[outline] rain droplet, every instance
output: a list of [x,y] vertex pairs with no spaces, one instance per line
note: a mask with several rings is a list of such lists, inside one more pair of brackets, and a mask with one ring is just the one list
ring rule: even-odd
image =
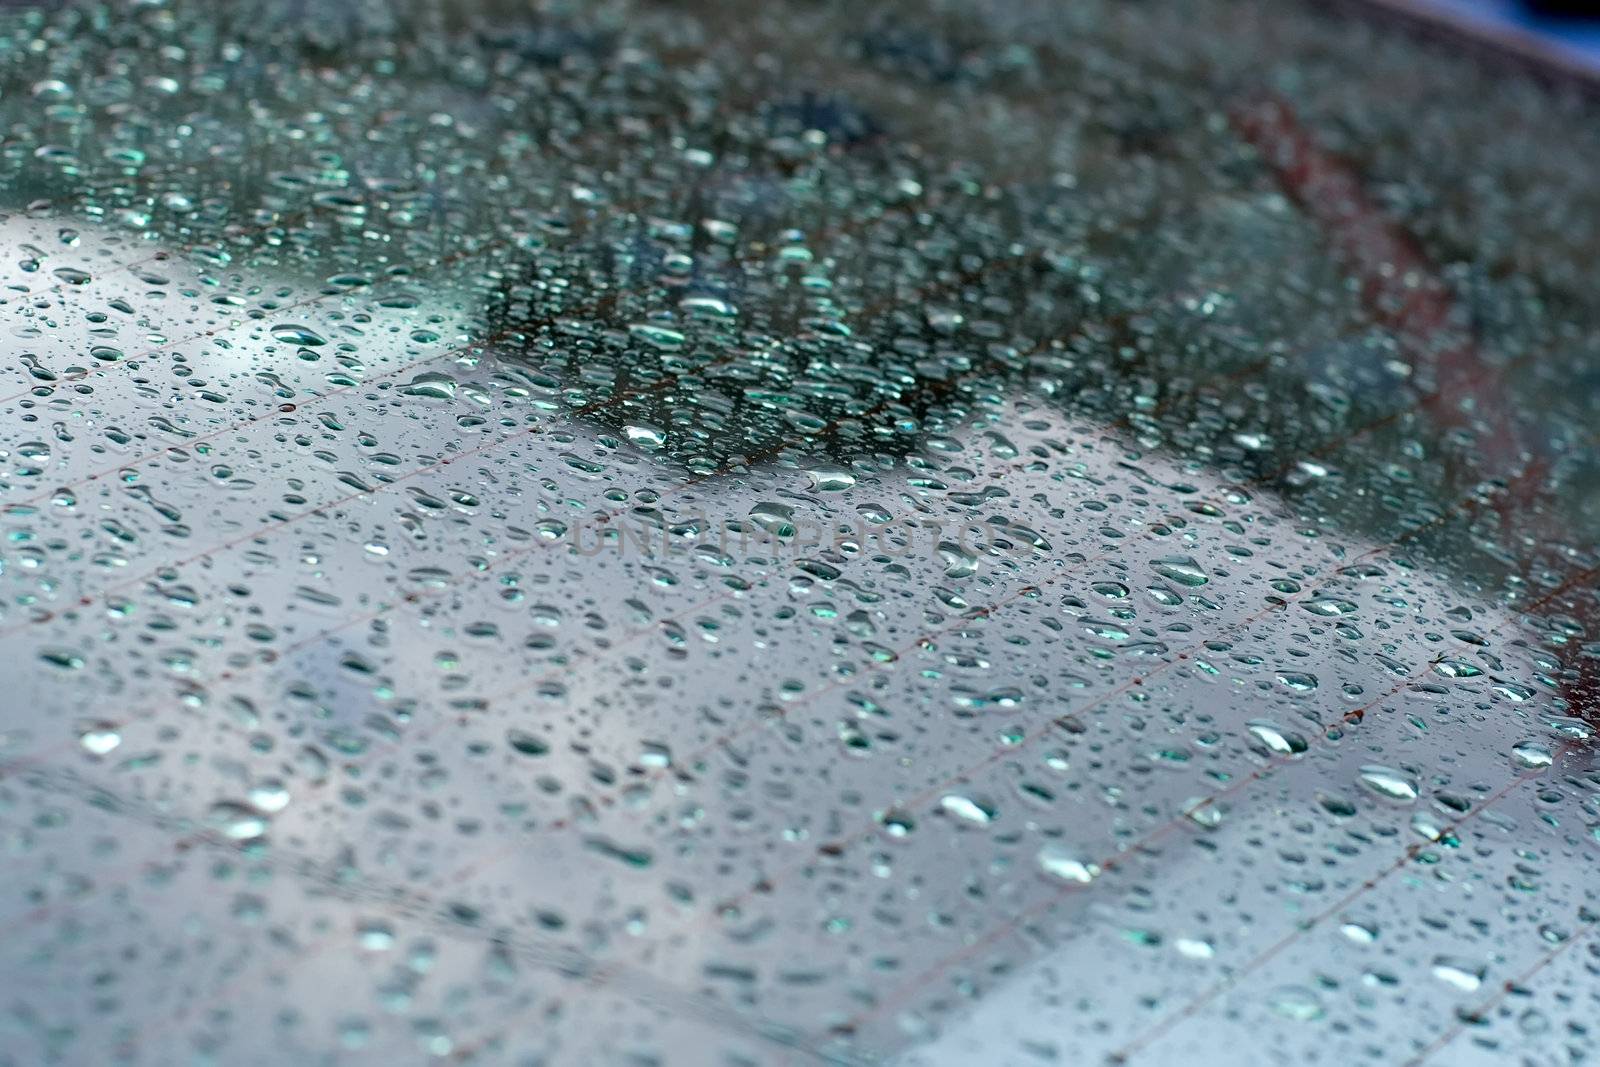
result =
[[654,348],[665,351],[674,351],[682,348],[687,340],[684,334],[675,330],[649,324],[631,324],[628,328],[631,335]]
[[1325,1011],[1323,1004],[1316,994],[1308,988],[1296,986],[1278,988],[1268,996],[1268,1005],[1275,1014],[1288,1019],[1302,1022],[1313,1021],[1322,1017]]
[[1486,966],[1453,956],[1439,956],[1434,959],[1432,966],[1433,976],[1463,992],[1473,992],[1479,988],[1486,974]]
[[1304,736],[1282,728],[1270,720],[1258,719],[1247,723],[1247,731],[1269,752],[1276,756],[1297,755],[1306,751],[1308,746]]
[[274,339],[283,342],[303,346],[313,347],[327,345],[327,339],[305,326],[292,324],[283,324],[272,328],[271,333]]
[[1152,561],[1152,568],[1160,575],[1170,580],[1191,588],[1205,585],[1210,578],[1192,557],[1184,556],[1169,556]]
[[977,825],[988,825],[995,815],[995,808],[978,800],[955,794],[948,794],[941,799],[940,806],[946,812],[967,822]]
[[80,735],[80,743],[85,750],[96,756],[106,755],[121,745],[122,738],[115,725],[108,722],[99,722],[85,729]]
[[1416,800],[1420,792],[1419,783],[1414,777],[1398,770],[1379,765],[1366,765],[1359,770],[1359,781],[1369,790],[1387,799],[1408,803]]
[[1526,740],[1513,746],[1511,753],[1513,767],[1523,770],[1541,770],[1551,765],[1555,758],[1549,746],[1538,740]]
[[512,729],[507,732],[507,741],[514,750],[524,755],[535,756],[541,756],[549,753],[549,746],[543,739],[536,735],[520,729]]
[[856,477],[847,467],[838,464],[824,463],[815,463],[807,466],[806,471],[813,489],[820,492],[831,492],[847,490],[855,485]]
[[1059,880],[1080,884],[1089,884],[1101,871],[1097,865],[1082,860],[1068,852],[1060,844],[1052,843],[1044,846],[1038,853],[1037,862],[1044,873]]
[[434,399],[449,400],[453,398],[458,387],[457,381],[449,375],[441,372],[424,372],[417,375],[400,390],[404,395],[424,397]]
[[269,822],[260,812],[248,805],[230,801],[224,801],[213,805],[208,814],[208,822],[228,838],[237,841],[250,840],[264,836]]
[[627,424],[622,428],[628,440],[636,446],[647,451],[657,451],[664,447],[667,441],[666,431],[654,425],[646,423]]

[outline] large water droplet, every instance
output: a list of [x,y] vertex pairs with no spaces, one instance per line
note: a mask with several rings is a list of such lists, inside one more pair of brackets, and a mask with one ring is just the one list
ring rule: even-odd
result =
[[284,324],[272,327],[271,333],[274,339],[283,342],[301,346],[314,347],[326,345],[328,341],[323,336],[305,326],[293,324]]
[[1416,800],[1420,792],[1420,786],[1415,777],[1399,770],[1379,765],[1366,765],[1360,769],[1359,780],[1367,789],[1387,799],[1407,803]]
[[1152,561],[1152,568],[1162,576],[1187,587],[1197,587],[1205,585],[1208,581],[1208,575],[1192,557],[1184,556],[1169,556]]

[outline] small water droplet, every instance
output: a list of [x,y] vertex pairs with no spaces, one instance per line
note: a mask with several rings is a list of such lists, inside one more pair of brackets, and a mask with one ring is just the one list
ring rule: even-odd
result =
[[83,730],[80,735],[80,743],[85,750],[96,756],[106,755],[121,745],[123,739],[114,723],[99,722]]
[[941,799],[940,804],[942,810],[962,820],[975,825],[988,825],[995,816],[995,808],[979,800],[956,794],[948,794]]
[[1100,868],[1095,864],[1082,860],[1057,843],[1050,843],[1041,848],[1037,857],[1037,861],[1042,871],[1049,876],[1063,881],[1080,884],[1089,884],[1100,872]]

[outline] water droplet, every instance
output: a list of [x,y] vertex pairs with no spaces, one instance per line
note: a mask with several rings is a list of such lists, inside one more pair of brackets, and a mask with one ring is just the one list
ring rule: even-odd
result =
[[940,800],[942,810],[964,821],[977,825],[988,825],[996,814],[994,808],[987,803],[957,794],[947,794]]
[[450,375],[440,372],[423,372],[418,374],[400,390],[404,395],[444,400],[453,399],[458,388],[458,382]]
[[675,351],[683,348],[687,341],[685,335],[678,331],[651,324],[631,324],[628,329],[631,335],[654,348],[665,351]]
[[1366,765],[1360,769],[1359,780],[1367,789],[1389,800],[1408,803],[1416,800],[1420,792],[1420,786],[1415,777],[1399,770],[1379,765]]
[[667,439],[666,431],[656,426],[646,423],[631,423],[623,426],[624,434],[631,443],[645,451],[657,451],[665,447]]
[[507,731],[507,739],[512,749],[524,755],[533,756],[543,756],[549,752],[549,745],[544,739],[535,734],[519,729],[514,728]]
[[306,326],[291,324],[285,324],[272,327],[271,333],[274,339],[286,343],[309,347],[314,347],[326,345],[328,340]]
[[1336,617],[1352,614],[1357,611],[1357,604],[1348,600],[1327,595],[1319,594],[1302,604],[1302,609],[1316,615],[1328,617]]
[[1440,980],[1462,992],[1474,992],[1480,987],[1487,972],[1485,965],[1454,956],[1439,956],[1434,959],[1432,966],[1432,974]]
[[250,840],[264,836],[268,827],[268,820],[252,806],[238,802],[224,801],[213,805],[208,813],[208,823],[228,838],[237,841]]
[[1525,740],[1512,747],[1511,754],[1513,766],[1519,769],[1533,771],[1547,768],[1554,762],[1554,753],[1548,745],[1539,740]]
[[1037,861],[1042,871],[1053,878],[1076,884],[1089,884],[1100,872],[1100,867],[1075,856],[1058,843],[1049,843],[1040,849],[1037,856]]
[[1248,733],[1273,756],[1285,756],[1301,754],[1307,750],[1308,744],[1302,735],[1285,729],[1267,719],[1256,719],[1247,724]]
[[80,733],[80,743],[85,750],[96,756],[106,755],[121,745],[122,738],[115,724],[107,722],[99,722],[85,729]]
[[1152,567],[1159,575],[1184,586],[1193,588],[1205,585],[1208,581],[1208,575],[1192,557],[1184,556],[1169,556],[1152,561]]
[[1298,986],[1287,986],[1275,990],[1268,995],[1268,1006],[1272,1012],[1284,1018],[1299,1022],[1313,1021],[1321,1018],[1325,1012],[1324,1005],[1315,992],[1307,988]]
[[357,926],[357,941],[360,947],[368,951],[388,951],[394,946],[395,938],[393,929],[388,922],[378,920],[364,920]]
[[250,804],[260,811],[269,815],[278,813],[286,808],[290,801],[290,794],[284,783],[274,778],[261,780],[252,786],[247,795]]
[[854,486],[856,482],[856,478],[849,468],[839,464],[823,463],[808,464],[805,468],[813,489],[820,492],[834,492],[846,490]]

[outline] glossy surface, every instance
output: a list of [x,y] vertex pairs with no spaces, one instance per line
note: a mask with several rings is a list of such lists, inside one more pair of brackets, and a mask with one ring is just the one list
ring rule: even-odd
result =
[[9,671],[0,765],[2,1063],[1066,1063],[1497,1062],[1512,1048],[1558,1063],[1590,1050],[1599,793],[1590,744],[1596,654],[1596,144],[1591,106],[1353,22],[1315,19],[1296,7],[1189,3],[844,8],[697,4],[275,6],[269,14],[186,2],[0,12],[4,188],[0,643]]

